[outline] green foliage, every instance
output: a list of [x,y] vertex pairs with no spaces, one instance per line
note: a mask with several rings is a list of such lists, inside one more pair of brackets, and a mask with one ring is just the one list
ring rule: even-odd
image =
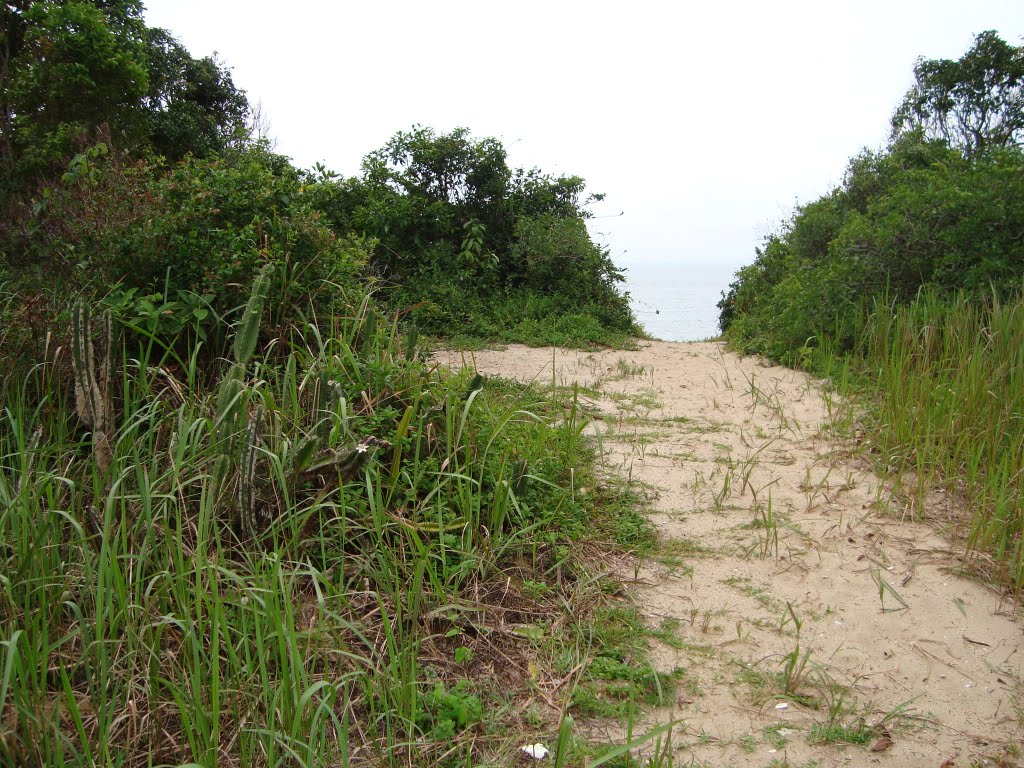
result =
[[441,682],[436,683],[422,699],[418,720],[419,727],[433,739],[440,741],[450,740],[459,732],[480,721],[483,714],[483,706],[479,697],[470,692],[468,681],[460,680],[448,691]]
[[[613,304],[618,297],[615,293],[613,283],[622,279],[621,273],[611,261],[606,250],[601,249],[591,240],[583,219],[579,217],[563,218],[548,213],[537,217],[521,219],[516,225],[515,236],[509,255],[514,269],[520,272],[511,277],[535,293],[576,296],[581,303],[608,301]],[[620,324],[627,325],[629,320],[628,311],[622,306]]]
[[742,269],[719,305],[721,326],[734,347],[826,373],[860,371],[859,385],[843,394],[869,393],[870,413],[862,415],[883,469],[918,480],[907,494],[915,506],[939,482],[972,511],[959,530],[969,547],[996,557],[996,575],[1017,587],[1024,581],[1024,551],[1020,477],[1024,475],[1019,424],[1024,385],[1021,381],[1020,295],[1024,279],[1024,150],[1020,147],[1024,125],[1024,49],[1009,46],[989,31],[978,36],[974,47],[958,61],[918,61],[915,84],[894,117],[894,139],[884,152],[864,152],[851,161],[841,187],[798,209],[791,220],[758,251],[754,263]]
[[353,235],[337,235],[326,227],[305,192],[301,177],[286,161],[257,143],[207,159],[190,158],[168,169],[158,163],[127,164],[122,156],[95,148],[77,157],[63,179],[43,187],[35,204],[7,227],[0,226],[9,255],[26,290],[53,297],[79,292],[104,297],[119,319],[160,339],[166,344],[184,344],[206,338],[214,355],[224,353],[222,334],[207,335],[218,328],[216,317],[233,319],[247,301],[251,284],[266,265],[273,266],[267,295],[271,308],[262,330],[280,332],[311,317],[329,318],[333,308],[354,291],[372,245]]
[[[220,62],[194,58],[164,31],[145,28],[138,0],[13,0],[0,9],[0,162],[0,355],[7,365],[0,383],[0,762],[7,764],[348,764],[351,739],[374,764],[435,764],[451,758],[452,740],[475,762],[477,726],[496,721],[494,681],[485,676],[489,600],[505,601],[512,579],[545,587],[515,608],[530,616],[588,613],[564,587],[581,577],[570,541],[592,535],[636,543],[651,536],[626,499],[593,499],[594,461],[576,396],[440,373],[418,350],[416,320],[428,330],[571,344],[622,343],[635,328],[614,264],[586,231],[582,179],[509,169],[501,142],[416,128],[367,158],[361,179],[340,180],[321,166],[308,174],[245,135],[248,103]],[[603,652],[594,674],[623,676],[647,698],[662,681],[641,663]]]
[[893,118],[893,136],[919,129],[928,137],[939,139],[969,156],[976,156],[990,149],[1020,146],[1024,139],[1024,47],[1008,45],[993,31],[985,31],[976,36],[973,47],[958,60],[918,60],[914,68],[915,84],[908,92]]
[[103,308],[110,310],[118,321],[126,327],[158,338],[174,339],[186,334],[191,340],[206,341],[208,328],[218,320],[210,306],[211,295],[202,296],[191,291],[178,289],[174,291],[173,298],[162,293],[142,294],[135,288],[116,286],[102,301]]
[[607,607],[596,610],[585,630],[591,634],[586,643],[593,648],[593,655],[586,663],[580,684],[573,693],[571,707],[576,714],[597,717],[634,717],[640,712],[640,705],[662,706],[674,695],[676,676],[657,672],[651,665],[647,655],[647,631],[642,618],[634,608]]
[[146,56],[149,86],[141,104],[147,125],[148,137],[154,152],[173,160],[181,159],[190,154],[203,157],[222,151],[232,143],[246,135],[246,123],[250,110],[245,93],[235,87],[229,70],[212,57],[194,59],[185,48],[165,30],[148,28],[145,32]]
[[87,0],[21,0],[3,4],[0,28],[0,162],[5,170],[0,194],[16,200],[42,180],[51,180],[62,172],[71,156],[102,138],[121,152],[137,155],[153,152],[177,160],[190,153],[201,157],[223,150],[233,141],[245,135],[249,108],[245,94],[234,86],[229,71],[211,58],[195,59],[167,31],[146,28],[138,0],[91,1]]
[[[519,320],[552,323],[567,315],[586,316],[602,330],[581,334],[602,339],[637,332],[627,300],[615,287],[623,278],[606,251],[592,241],[584,223],[587,215],[580,201],[584,181],[576,177],[551,178],[536,171],[510,170],[502,144],[494,139],[473,140],[464,127],[444,135],[427,128],[418,127],[396,135],[381,149],[365,157],[362,179],[337,180],[323,171],[309,180],[319,209],[335,228],[350,228],[379,242],[370,264],[381,280],[382,297],[393,309],[415,308],[414,316],[421,329],[434,334],[451,333],[452,329],[493,339],[528,340],[534,332],[513,332]],[[508,319],[510,305],[551,298],[547,316]]]
[[102,125],[119,134],[132,131],[132,107],[138,104],[148,85],[147,73],[129,24],[113,25],[102,9],[92,2],[69,0],[65,2],[5,3],[3,14],[7,32],[0,41],[5,47],[0,81],[3,116],[0,120],[0,151],[7,174],[4,189],[24,179],[48,175],[61,166],[80,140]]
[[815,342],[850,350],[855,344],[871,299],[883,293],[894,301],[909,302],[922,287],[987,296],[991,288],[1006,296],[1024,279],[1024,264],[1018,256],[1024,232],[1024,159],[1020,146],[1024,124],[1024,49],[1009,46],[993,32],[984,32],[960,61],[919,60],[915,69],[916,82],[893,117],[894,139],[884,152],[865,151],[851,161],[842,185],[822,198],[799,208],[789,223],[759,250],[754,264],[741,270],[719,304],[721,328],[738,347],[796,363],[796,352]]
[[[590,527],[594,513],[573,491],[573,482],[592,484],[593,464],[578,406],[557,392],[443,374],[425,361],[399,353],[406,339],[363,298],[338,314],[335,334],[323,337],[313,325],[280,355],[256,348],[244,367],[226,362],[208,377],[190,362],[180,368],[107,344],[115,358],[83,376],[95,392],[87,423],[61,383],[62,359],[44,358],[28,374],[0,378],[0,574],[0,762],[13,765],[178,764],[231,760],[248,765],[343,763],[357,752],[380,764],[437,764],[457,742],[475,762],[491,746],[474,744],[479,728],[502,728],[490,661],[488,611],[506,616],[509,579],[550,584],[550,593],[516,607],[532,616],[560,616],[578,572],[568,541]],[[83,314],[77,323],[76,366],[89,369],[90,325]],[[645,671],[628,672],[602,661],[608,674],[629,674],[642,689],[652,682]],[[104,452],[82,441],[87,429],[104,438]],[[588,607],[565,608],[586,620]],[[456,678],[450,668],[453,649],[459,658]],[[114,404],[113,419],[94,417]]]
[[722,328],[737,347],[795,363],[794,353],[813,339],[851,350],[856,343],[870,299],[883,293],[897,301],[910,301],[923,286],[984,296],[993,288],[1003,296],[1013,291],[1024,277],[1024,263],[1016,256],[1024,230],[1024,157],[1020,150],[992,151],[972,161],[938,143],[907,136],[882,154],[866,153],[852,161],[842,187],[823,198],[800,208],[789,224],[765,243],[753,265],[743,268],[719,305]]
[[899,306],[878,302],[865,328],[862,365],[876,374],[864,384],[874,405],[865,417],[881,456],[896,473],[910,473],[917,483],[905,490],[920,502],[935,483],[944,484],[954,496],[963,499],[972,513],[959,529],[971,548],[994,556],[999,564],[995,574],[1019,588],[1024,580],[1024,428],[1019,415],[1024,411],[1024,303],[1019,294],[1005,302],[991,296],[987,301],[964,293],[951,297],[928,290],[908,305]]

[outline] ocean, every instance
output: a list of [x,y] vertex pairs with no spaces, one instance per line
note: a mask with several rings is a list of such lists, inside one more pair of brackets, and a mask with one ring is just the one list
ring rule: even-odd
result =
[[638,321],[651,336],[667,341],[692,341],[719,336],[717,303],[743,263],[704,263],[657,261],[624,261],[619,265],[627,270],[625,288],[630,294],[631,305]]

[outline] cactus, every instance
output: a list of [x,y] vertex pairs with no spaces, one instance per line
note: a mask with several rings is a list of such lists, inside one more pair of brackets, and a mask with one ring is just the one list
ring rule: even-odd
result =
[[255,280],[241,321],[236,333],[233,350],[236,364],[245,366],[251,358],[255,350],[258,338],[263,308],[268,296],[272,275],[275,268],[272,263],[266,263]]
[[109,311],[101,315],[102,339],[98,361],[92,337],[92,320],[88,307],[83,303],[78,303],[72,311],[72,357],[75,379],[76,411],[81,421],[92,428],[93,450],[95,460],[101,473],[106,475],[113,461],[113,447],[115,435],[113,408],[111,398],[111,372],[112,320]]
[[369,361],[375,355],[375,346],[378,321],[378,316],[376,311],[371,307],[367,310],[363,327],[361,348],[360,352],[363,359]]
[[258,533],[264,520],[262,515],[257,508],[256,479],[256,471],[259,448],[262,441],[262,425],[265,412],[262,406],[259,406],[249,421],[243,448],[238,487],[240,521],[242,530],[252,534]]
[[[247,410],[248,396],[245,386],[245,368],[255,351],[258,339],[262,315],[275,265],[268,263],[261,270],[254,282],[241,322],[236,330],[233,348],[234,361],[219,385],[216,403],[216,424],[219,441],[220,455],[215,465],[214,480],[219,494],[223,494],[237,477],[237,501],[241,517],[241,528],[253,532],[260,521],[255,507],[256,459],[261,438],[262,409],[244,426],[245,440],[239,457],[239,436],[243,429],[241,421]],[[231,499],[230,492],[220,498]]]
[[417,346],[419,339],[419,331],[414,323],[410,328],[406,340],[405,359],[409,361],[414,361],[417,356]]

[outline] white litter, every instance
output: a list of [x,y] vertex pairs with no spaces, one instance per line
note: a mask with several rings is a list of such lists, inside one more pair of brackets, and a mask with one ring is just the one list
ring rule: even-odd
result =
[[776,705],[775,704],[775,709],[778,710],[783,710],[788,709],[789,705],[789,704],[785,702],[782,702]]
[[520,747],[521,750],[531,757],[538,760],[546,758],[550,752],[543,744],[537,743],[538,744],[527,745]]

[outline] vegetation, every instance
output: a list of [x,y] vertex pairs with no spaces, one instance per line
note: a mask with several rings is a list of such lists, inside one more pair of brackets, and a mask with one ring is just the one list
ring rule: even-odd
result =
[[[231,345],[232,361],[210,387],[192,357],[181,371],[158,358],[133,358],[119,351],[110,320],[76,312],[72,355],[76,397],[61,386],[68,353],[55,349],[20,387],[8,381],[0,440],[0,556],[3,560],[0,752],[5,764],[32,765],[276,763],[437,762],[448,756],[499,754],[513,748],[498,723],[515,724],[513,703],[531,698],[538,644],[576,606],[600,603],[598,588],[572,555],[572,543],[586,527],[616,528],[615,518],[631,512],[577,490],[574,482],[594,487],[579,408],[559,395],[442,377],[391,324],[383,324],[367,304],[335,320],[330,337],[313,333],[276,356],[255,354],[256,331],[267,294],[269,270],[255,287]],[[483,700],[497,703],[499,714],[483,718]],[[550,710],[539,726],[555,729]]]
[[617,290],[623,276],[586,230],[587,204],[583,179],[508,167],[504,148],[496,139],[474,139],[464,127],[443,135],[422,126],[400,133],[365,158],[360,177],[342,178],[323,167],[302,171],[250,134],[256,118],[225,67],[212,59],[194,59],[167,31],[145,27],[138,0],[95,2],[83,0],[5,3],[0,38],[0,158],[5,170],[0,191],[0,280],[22,295],[30,316],[7,317],[15,352],[32,361],[38,352],[23,345],[65,325],[69,294],[107,303],[117,316],[161,344],[182,351],[202,339],[206,357],[223,355],[223,323],[236,320],[249,286],[265,262],[275,263],[265,339],[291,325],[321,322],[337,309],[340,295],[358,304],[357,293],[371,291],[378,306],[433,335],[462,334],[494,340],[577,345],[621,344],[638,331],[624,295]]
[[937,481],[975,513],[962,527],[974,552],[992,554],[1001,564],[996,570],[1014,585],[1024,584],[1024,555],[1021,536],[1024,519],[1020,482],[1024,462],[1020,442],[1022,389],[1019,328],[1024,274],[1024,120],[1024,48],[1010,46],[987,31],[959,61],[920,60],[915,68],[916,82],[893,117],[893,140],[883,151],[864,151],[851,161],[841,187],[800,208],[781,230],[767,239],[752,265],[742,269],[719,304],[722,329],[734,347],[832,375],[870,397],[867,422],[880,463],[900,478],[910,469],[916,478],[913,497],[918,510]]
[[15,0],[0,7],[0,455],[0,763],[14,765],[211,765],[428,764],[506,759],[527,738],[558,741],[559,765],[572,755],[572,684],[555,701],[546,692],[546,657],[630,696],[651,698],[651,672],[638,645],[617,654],[615,670],[597,670],[582,639],[599,625],[607,580],[589,573],[578,551],[649,546],[651,533],[629,494],[599,489],[575,394],[447,374],[424,359],[419,332],[574,345],[621,343],[637,330],[609,254],[589,237],[583,179],[509,168],[500,142],[417,127],[369,154],[357,179],[297,168],[252,134],[254,112],[222,63],[192,57],[167,31],[145,27],[139,0]]
[[319,207],[335,231],[353,231],[377,243],[369,265],[387,303],[397,310],[414,306],[417,325],[429,333],[444,334],[457,327],[467,334],[506,341],[523,340],[544,344],[564,341],[574,345],[620,340],[637,332],[626,297],[614,288],[623,278],[605,250],[593,243],[585,227],[585,204],[601,195],[582,198],[585,184],[580,177],[549,177],[536,170],[509,169],[504,148],[496,139],[473,140],[465,128],[439,135],[429,128],[418,127],[395,135],[384,147],[364,158],[362,178],[338,181],[326,174],[316,193]]

